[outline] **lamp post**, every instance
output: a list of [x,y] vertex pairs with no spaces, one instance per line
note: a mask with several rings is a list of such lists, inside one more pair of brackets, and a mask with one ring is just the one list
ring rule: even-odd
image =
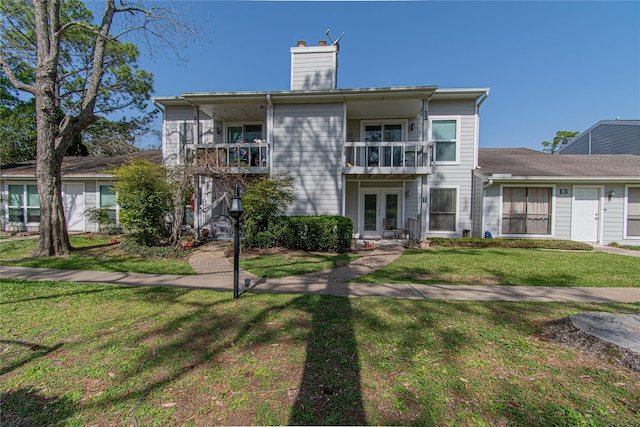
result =
[[234,230],[234,299],[239,298],[239,252],[240,248],[239,227],[239,220],[243,212],[242,203],[240,197],[240,185],[236,183],[235,192],[229,211],[230,216],[235,219]]

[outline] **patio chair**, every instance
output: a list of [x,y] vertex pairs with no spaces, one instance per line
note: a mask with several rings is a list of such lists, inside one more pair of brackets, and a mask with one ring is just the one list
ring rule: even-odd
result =
[[394,239],[397,239],[398,234],[398,230],[396,224],[396,219],[394,218],[383,218],[383,228],[382,239],[384,239],[386,234],[389,233],[393,233]]

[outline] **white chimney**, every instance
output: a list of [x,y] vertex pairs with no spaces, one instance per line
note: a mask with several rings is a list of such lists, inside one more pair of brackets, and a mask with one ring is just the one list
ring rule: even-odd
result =
[[326,41],[322,40],[315,46],[308,46],[304,40],[299,40],[296,47],[291,47],[291,90],[328,90],[337,88],[337,62],[338,46],[332,44],[328,46]]

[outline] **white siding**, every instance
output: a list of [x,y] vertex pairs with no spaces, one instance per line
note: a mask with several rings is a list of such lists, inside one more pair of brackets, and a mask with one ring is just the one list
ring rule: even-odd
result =
[[322,48],[318,47],[300,48],[295,48],[291,50],[292,55],[291,60],[291,90],[322,90],[335,89],[337,86],[337,50],[335,46],[330,46]]
[[295,200],[288,214],[293,215],[320,215],[324,214],[341,215],[342,193],[342,145],[344,140],[343,129],[343,104],[303,104],[301,105],[274,105],[273,162],[275,172],[289,171],[295,179]]

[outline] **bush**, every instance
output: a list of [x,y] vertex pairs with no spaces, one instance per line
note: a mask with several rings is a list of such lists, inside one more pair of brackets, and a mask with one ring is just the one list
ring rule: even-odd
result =
[[188,251],[173,247],[172,245],[156,246],[147,246],[140,243],[129,235],[128,237],[124,239],[120,245],[120,249],[124,252],[131,255],[147,258],[157,258],[180,259],[184,259],[189,255]]
[[172,190],[166,180],[167,172],[164,167],[147,161],[134,161],[114,170],[113,173],[116,179],[115,188],[117,195],[117,202],[120,206],[120,222],[125,228],[135,231],[133,235],[139,244],[153,247],[164,231],[165,217],[171,212]]
[[518,239],[492,238],[493,239],[481,238],[440,238],[435,237],[426,239],[430,241],[430,247],[440,246],[443,247],[460,247],[483,248],[511,248],[571,250],[583,250],[590,251],[593,249],[591,245],[579,242],[563,240]]
[[243,243],[247,247],[258,247],[263,249],[280,246],[290,249],[296,249],[310,251],[343,252],[349,248],[352,235],[352,219],[340,216],[279,216],[271,219],[265,229],[246,236]]
[[352,229],[353,225],[351,219],[340,216],[293,216],[288,218],[288,225],[284,239],[284,246],[290,249],[300,249],[310,251],[330,251],[343,252],[349,248],[352,235]]

